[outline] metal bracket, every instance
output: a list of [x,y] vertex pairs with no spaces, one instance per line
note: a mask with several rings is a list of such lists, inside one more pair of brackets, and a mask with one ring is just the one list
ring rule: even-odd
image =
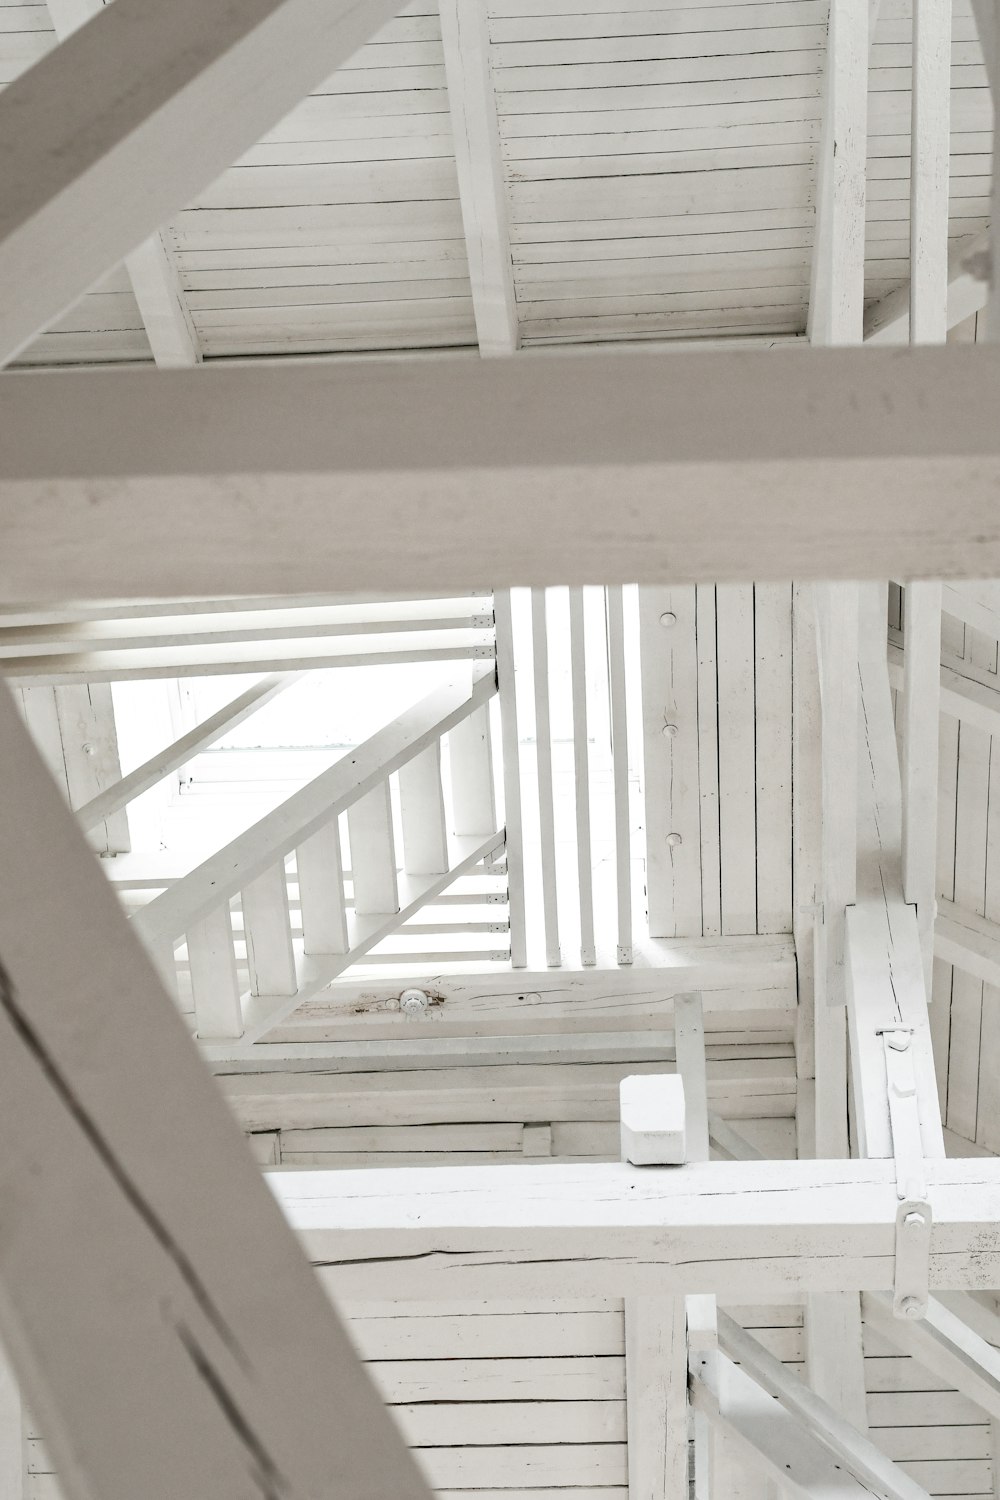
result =
[[895,1261],[893,1299],[893,1314],[899,1318],[914,1319],[926,1317],[929,1293],[930,1238],[933,1220],[926,1182],[916,1083],[912,1060],[912,1028],[898,1026],[878,1029],[877,1034],[882,1036],[898,1201],[895,1231]]

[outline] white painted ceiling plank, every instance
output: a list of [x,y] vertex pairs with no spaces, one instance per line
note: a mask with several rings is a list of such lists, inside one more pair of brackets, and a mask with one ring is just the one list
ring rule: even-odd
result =
[[[0,803],[0,846],[6,851],[0,918],[4,1198],[19,1205],[0,1243],[1,1318],[5,1343],[71,1500],[98,1494],[112,1500],[140,1495],[159,1500],[204,1492],[240,1500],[253,1490],[311,1499],[330,1490],[368,1500],[392,1493],[426,1500],[427,1489],[362,1369],[331,1306],[268,1199],[254,1161],[120,909],[4,690],[0,695],[0,758],[19,794]],[[128,1378],[95,1379],[94,1370],[132,1372]]]
[[115,0],[10,85],[0,97],[0,153],[5,161],[0,190],[0,282],[18,288],[18,298],[6,301],[0,321],[0,363],[11,359],[106,273],[188,203],[375,32],[397,9],[396,0],[254,0],[239,6],[184,0],[164,8],[153,0]]
[[483,356],[507,356],[518,349],[519,329],[508,228],[508,209],[492,70],[486,0],[440,0],[441,33],[474,311],[480,351]]

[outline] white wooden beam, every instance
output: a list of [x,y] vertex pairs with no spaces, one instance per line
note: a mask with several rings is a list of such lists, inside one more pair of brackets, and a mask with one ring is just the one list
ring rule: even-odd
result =
[[760,1464],[782,1493],[800,1500],[871,1500],[872,1493],[895,1500],[927,1500],[926,1493],[914,1484],[907,1487],[905,1477],[900,1471],[900,1483],[888,1490],[876,1489],[850,1471],[821,1438],[821,1433],[775,1401],[743,1368],[718,1351],[691,1356],[692,1402],[697,1412],[703,1412],[730,1436],[750,1464]]
[[924,967],[926,995],[931,995],[937,882],[936,871],[938,778],[941,688],[941,584],[915,581],[907,585],[905,593],[905,628],[907,645],[904,668],[903,711],[901,858],[904,901],[915,907]]
[[[840,1409],[822,1399],[728,1315],[721,1313],[719,1323],[720,1347],[760,1386],[820,1441],[858,1482],[877,1495],[895,1500],[927,1500],[927,1492],[882,1452],[867,1435],[866,1422],[861,1429],[843,1416]],[[861,1402],[864,1406],[864,1384],[862,1378]]]
[[858,901],[848,917],[849,957],[849,1016],[854,1103],[861,1154],[888,1157],[894,1149],[881,1029],[897,1026],[907,1027],[923,1149],[926,1157],[944,1157],[940,1110],[931,1041],[923,962],[915,910],[905,902],[902,886],[901,845],[901,783],[884,644],[884,593],[874,584],[863,586],[861,645],[861,695],[864,744],[860,790]]
[[[142,243],[125,259],[126,268],[156,364],[162,368],[184,367],[200,363],[201,352],[189,309],[182,290],[175,260],[162,233],[158,233]],[[104,0],[48,0],[48,11],[57,37],[62,41],[98,13],[103,8]]]
[[1000,925],[942,898],[938,902],[938,909],[934,935],[934,950],[936,957],[984,981],[987,985],[1000,987]]
[[520,759],[511,596],[509,588],[495,592],[494,601],[496,629],[496,661],[497,691],[500,707],[505,817],[505,837],[511,941],[511,961],[514,968],[524,968],[527,963],[524,880],[524,850]]
[[24,1442],[24,1421],[20,1389],[17,1378],[8,1360],[0,1348],[0,1494],[7,1500],[24,1500],[26,1473]]
[[[887,1290],[893,1283],[896,1209],[895,1170],[892,1160],[853,1161],[717,1162],[641,1172],[619,1163],[282,1173],[269,1179],[272,1190],[331,1288],[340,1296],[362,1300],[384,1298],[387,1279],[424,1300],[470,1297],[668,1296],[738,1287],[753,1302],[796,1290]],[[997,1276],[993,1260],[982,1252],[1000,1218],[1000,1163],[991,1158],[926,1162],[927,1183],[934,1206],[929,1269],[931,1287],[985,1287]],[[419,1256],[420,1278],[404,1273]]]
[[300,679],[301,674],[272,674],[254,685],[196,727],[76,810],[78,820],[85,831],[90,829],[127,805],[247,719],[275,697]]
[[[251,1492],[309,1499],[332,1489],[346,1497],[398,1494],[426,1500],[428,1492],[332,1309],[276,1212],[241,1136],[117,903],[3,689],[0,693],[0,759],[17,794],[0,802],[0,1073],[0,1126],[5,1144],[0,1195],[11,1206],[0,1246],[0,1322],[6,1347],[56,1464],[67,1500],[174,1499],[204,1491],[235,1500]],[[94,1378],[101,1371],[118,1371],[121,1378]]]
[[480,353],[485,356],[504,356],[516,351],[520,339],[508,231],[508,214],[500,140],[500,132],[489,53],[490,43],[486,0],[440,0],[442,42],[472,296]]
[[935,1298],[931,1298],[926,1318],[917,1321],[903,1320],[893,1316],[891,1298],[883,1294],[864,1294],[863,1299],[865,1321],[902,1352],[911,1356],[931,1371],[942,1381],[960,1391],[995,1419],[1000,1419],[1000,1353],[960,1317]]
[[8,361],[92,285],[187,204],[395,13],[397,0],[251,0],[235,8],[217,0],[180,0],[167,8],[149,0],[115,0],[7,88],[0,100],[0,284],[18,288],[18,297],[6,299],[0,319],[0,363]]
[[[988,292],[988,283],[984,276],[985,260],[989,247],[989,232],[985,232],[959,242],[949,250],[946,319],[947,329],[955,327],[980,310],[985,304]],[[909,336],[910,283],[906,282],[869,307],[864,316],[864,343],[874,345],[907,343]]]
[[859,344],[862,336],[864,281],[868,69],[870,29],[869,0],[831,0],[827,52],[823,127],[818,157],[817,210],[810,294],[808,329],[811,342],[824,345]]
[[625,1300],[626,1415],[628,1431],[628,1500],[678,1500],[686,1491],[688,1462],[687,1355],[683,1299],[650,1297]]
[[910,207],[910,272],[909,339],[911,344],[944,343],[948,326],[948,262],[952,0],[913,0]]
[[[953,346],[910,351],[836,350],[770,353],[549,356],[522,362],[458,359],[246,369],[16,373],[0,380],[0,599],[241,593],[360,588],[468,587],[470,574],[504,583],[838,577],[1000,576],[995,488],[1000,471],[1000,350]],[[482,515],[503,511],[504,526],[483,528]],[[629,496],[612,518],[607,494]]]

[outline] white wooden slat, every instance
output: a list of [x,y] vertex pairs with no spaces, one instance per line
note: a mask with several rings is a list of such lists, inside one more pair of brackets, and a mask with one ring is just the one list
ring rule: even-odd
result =
[[452,831],[460,837],[487,833],[496,828],[496,815],[492,759],[492,743],[488,704],[478,709],[452,728],[448,736],[452,821]]
[[757,931],[754,592],[752,584],[720,586],[716,591],[718,678],[719,799],[722,932],[737,934]]
[[941,586],[932,582],[914,581],[907,585],[905,596],[906,653],[903,697],[902,814],[902,868],[903,890],[906,901],[916,907],[928,995],[932,992],[933,935],[937,885],[937,800],[939,776],[938,760],[940,725]]
[[288,906],[285,868],[283,858],[245,886],[242,892],[242,908],[251,995],[294,995],[298,989]]
[[633,957],[631,858],[631,823],[624,625],[624,604],[621,586],[606,589],[607,633],[615,814],[615,860],[618,926],[617,957],[619,964],[631,964]]
[[580,586],[569,590],[570,645],[574,751],[577,863],[580,922],[580,952],[582,965],[587,966],[596,963],[594,928],[593,877],[592,860],[589,752],[583,591]]
[[187,943],[198,1036],[205,1039],[240,1037],[245,1027],[234,953],[231,921],[228,903],[224,903],[208,913],[187,930]]
[[349,807],[347,815],[351,854],[351,865],[355,912],[358,916],[399,911],[399,900],[390,785],[387,779]]
[[[959,757],[956,802],[955,903],[958,908],[981,913],[985,902],[987,829],[983,809],[989,807],[990,735],[969,723],[959,725]],[[975,1141],[979,1091],[978,1080],[981,1036],[983,981],[964,967],[954,971],[950,1011],[949,1083],[946,1125],[960,1135]]]
[[300,679],[297,674],[269,675],[159,753],[76,810],[83,829],[89,829],[113,812],[121,809],[191,759],[201,750],[214,743]]
[[698,782],[700,814],[699,820],[702,896],[702,930],[706,936],[722,934],[718,727],[719,729],[716,594],[714,585],[698,585],[696,592]]
[[561,964],[558,916],[558,879],[555,848],[551,730],[549,703],[549,663],[546,597],[545,589],[533,589],[531,594],[532,666],[533,673],[537,778],[542,889],[546,960],[548,966],[557,967]]
[[511,963],[517,969],[527,965],[523,863],[524,859],[516,689],[510,590],[497,590],[494,595],[496,630],[497,687],[500,705],[505,815],[505,846],[507,862],[511,940]]
[[157,896],[132,918],[146,940],[155,944],[179,935],[223,897],[228,898],[263,871],[366,794],[384,787],[388,775],[473,709],[488,701],[495,691],[494,675],[486,669],[474,673],[471,692],[467,682],[453,681],[437,689],[295,793],[216,854]]
[[449,868],[447,825],[441,767],[441,743],[438,739],[399,769],[398,775],[403,846],[403,868],[410,874],[441,873]]
[[[346,1495],[375,1489],[423,1498],[427,1492],[357,1363],[341,1325],[274,1209],[249,1152],[124,918],[4,692],[0,709],[0,756],[19,793],[0,807],[1,868],[17,872],[5,881],[0,908],[0,950],[3,954],[3,1131],[8,1150],[8,1189],[20,1201],[16,1227],[2,1242],[3,1301],[4,1338],[70,1499],[97,1494],[116,1500],[141,1494],[155,1500],[203,1490],[234,1498],[279,1481],[288,1496],[315,1496],[332,1483]],[[46,1192],[21,1192],[12,1176],[27,1167],[45,1176]],[[95,1379],[100,1368],[142,1373],[142,1378]],[[352,1441],[361,1430],[377,1444],[364,1455]],[[73,1006],[52,1005],[52,995],[71,995]]]
[[[513,380],[505,362],[443,357],[417,372],[404,360],[369,365],[363,394],[340,367],[220,368],[208,385],[197,371],[172,371],[168,391],[147,385],[142,371],[11,375],[0,392],[0,418],[6,436],[0,461],[0,579],[9,597],[248,592],[337,587],[467,587],[469,555],[478,556],[482,576],[531,585],[602,575],[607,581],[760,575],[980,576],[1000,571],[989,524],[993,497],[983,456],[996,446],[992,352],[956,346],[923,350],[903,367],[892,351],[827,351],[776,359],[771,351],[686,353],[683,367],[663,353],[628,359],[598,353],[521,361]],[[255,472],[255,496],[268,518],[267,547],[235,549],[232,476]],[[438,433],[439,459],[449,479],[426,493],[426,424],[443,408],[451,414]],[[843,487],[841,461],[823,455],[832,432],[852,430],[852,486]],[[86,525],[84,495],[98,502],[117,547],[108,550]],[[631,504],[610,535],[605,526],[609,485],[629,492]],[[717,415],[720,404],[741,411],[720,454]],[[483,505],[506,504],[506,526],[482,531]],[[43,494],[50,548],[34,546],[36,510]],[[399,414],[389,445],[373,414],[389,406]],[[517,502],[497,455],[518,454]],[[633,414],[643,404],[656,413],[636,440]],[[890,519],[904,500],[912,524],[899,536]],[[669,560],[653,543],[667,525],[672,539]],[[190,541],[182,566],[173,555],[178,532]],[[945,520],[937,503],[944,484],[953,498]],[[769,462],[766,503],[756,463]],[[791,503],[806,490],[818,498],[812,507]],[[490,408],[489,434],[476,414]],[[331,403],[343,417],[331,432]],[[823,548],[809,548],[821,524]]]
[[440,11],[442,40],[462,212],[480,352],[485,355],[508,355],[518,347],[518,324],[507,230],[507,208],[491,62],[486,0],[441,0]]
[[911,264],[909,334],[911,344],[944,343],[948,329],[950,112],[952,46],[952,8],[950,0],[914,0],[912,46],[912,163],[910,187],[910,258]]
[[813,342],[828,345],[857,344],[862,338],[865,260],[867,115],[870,33],[868,0],[835,0],[831,7],[825,81],[823,129],[819,158],[816,227],[809,308],[809,334]]
[[343,877],[343,867],[339,820],[336,816],[332,821],[302,842],[296,850],[296,864],[304,950],[305,954],[346,953],[349,948]]
[[698,773],[698,673],[694,589],[639,588],[639,605],[642,696],[647,898],[651,937],[698,936],[702,931]]
[[792,613],[792,591],[788,585],[757,584],[754,589],[754,652],[757,882],[757,932],[787,932],[792,924],[791,858],[792,838]]
[[822,798],[822,882],[824,959],[821,972],[816,975],[823,1004],[842,1004],[844,992],[845,909],[856,899],[858,746],[857,739],[858,693],[858,586],[842,583],[815,588],[819,661]]
[[[391,14],[392,5],[380,3],[364,8],[262,0],[253,10],[230,15],[198,4],[169,14],[135,0],[121,13],[107,7],[7,89],[0,104],[0,136],[9,142],[0,240],[3,282],[21,288],[16,306],[9,307],[0,338],[1,357],[9,359],[111,267],[208,184]],[[92,81],[85,96],[77,96],[67,82],[84,75]]]

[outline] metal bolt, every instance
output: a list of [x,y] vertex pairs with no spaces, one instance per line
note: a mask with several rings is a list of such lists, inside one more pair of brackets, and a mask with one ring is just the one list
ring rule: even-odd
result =
[[669,629],[675,626],[677,621],[677,617],[675,613],[668,611],[663,613],[659,617],[659,622],[662,627]]
[[400,1009],[406,1015],[414,1018],[426,1014],[430,1003],[429,996],[420,989],[411,988],[403,991],[400,997]]
[[675,737],[678,732],[678,725],[671,723],[667,723],[662,726],[662,735],[669,738]]
[[666,841],[669,846],[674,847],[680,846],[683,842],[682,835],[676,832],[672,832],[667,835]]
[[899,1310],[903,1316],[908,1319],[916,1319],[920,1317],[922,1312],[922,1308],[920,1300],[914,1296],[906,1296],[900,1303]]
[[83,753],[88,756],[93,756],[96,752],[96,748],[92,743],[88,742],[82,745]]
[[918,1211],[914,1211],[906,1214],[903,1221],[905,1225],[913,1227],[923,1227],[926,1222],[924,1215]]

